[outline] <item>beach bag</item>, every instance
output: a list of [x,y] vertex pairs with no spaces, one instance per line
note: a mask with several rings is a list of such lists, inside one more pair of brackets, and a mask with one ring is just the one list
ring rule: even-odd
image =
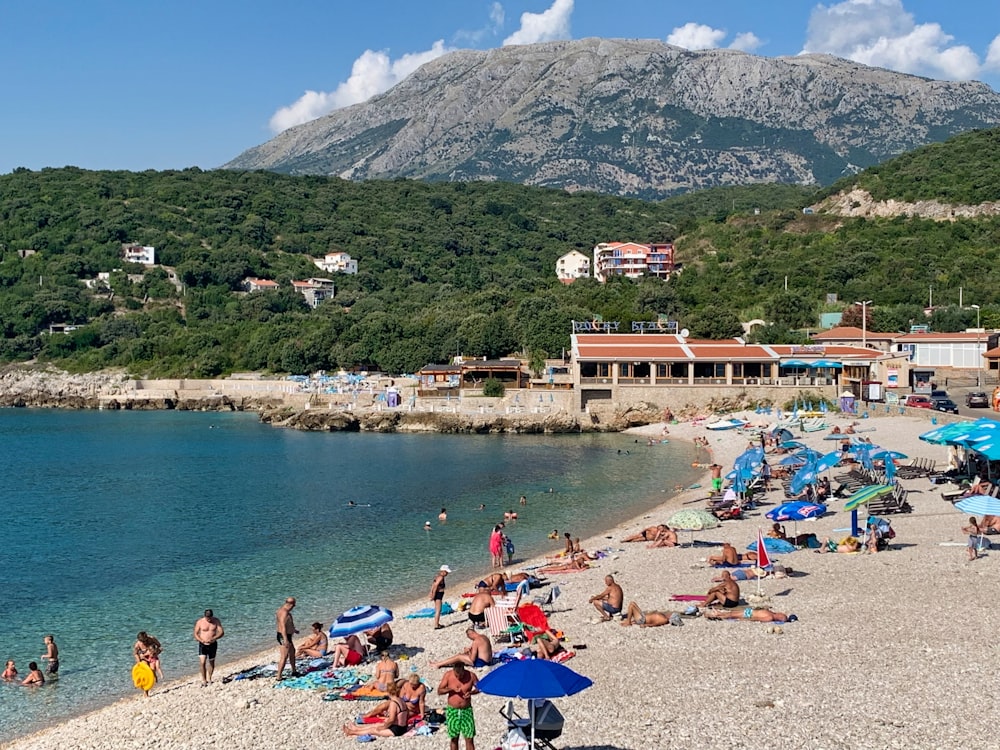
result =
[[443,712],[436,710],[427,710],[425,717],[426,722],[431,725],[440,725],[445,723],[445,716]]
[[501,750],[529,750],[529,742],[523,731],[518,727],[511,727],[508,731],[501,745]]

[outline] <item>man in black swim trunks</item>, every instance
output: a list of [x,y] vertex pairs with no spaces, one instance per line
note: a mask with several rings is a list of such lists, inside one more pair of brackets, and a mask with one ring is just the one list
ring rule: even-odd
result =
[[212,609],[205,609],[203,617],[196,621],[194,628],[194,638],[199,644],[198,649],[200,664],[200,674],[203,688],[211,681],[214,670],[218,641],[224,634],[224,630],[220,620],[215,617]]
[[287,597],[283,605],[276,612],[276,638],[279,645],[279,658],[277,666],[277,681],[281,681],[283,677],[283,670],[287,660],[291,669],[291,677],[298,677],[296,666],[295,648],[293,642],[293,635],[299,632],[295,628],[291,610],[297,605],[294,597]]
[[720,574],[721,582],[707,591],[704,606],[720,605],[726,608],[734,608],[738,606],[741,594],[738,584],[727,569]]
[[495,606],[495,601],[489,591],[485,581],[480,581],[477,587],[477,592],[470,602],[469,611],[469,619],[472,623],[474,627],[482,629],[486,626],[485,609]]

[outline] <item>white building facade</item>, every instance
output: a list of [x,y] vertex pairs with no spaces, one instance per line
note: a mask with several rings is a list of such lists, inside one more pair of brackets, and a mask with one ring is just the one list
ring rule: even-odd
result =
[[589,278],[591,271],[591,263],[589,258],[585,255],[577,250],[573,250],[565,254],[558,259],[556,265],[556,271],[557,277],[561,283],[570,284],[578,278]]

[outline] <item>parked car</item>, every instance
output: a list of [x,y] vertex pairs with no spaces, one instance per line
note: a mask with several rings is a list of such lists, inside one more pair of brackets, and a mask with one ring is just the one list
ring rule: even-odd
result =
[[954,401],[948,398],[936,398],[931,399],[932,407],[935,410],[956,414],[958,414],[958,406]]
[[929,395],[931,399],[940,398],[950,398],[946,390],[932,390]]
[[965,400],[967,407],[974,408],[986,408],[990,405],[988,393],[981,392],[971,392],[967,394]]
[[904,406],[916,408],[931,409],[933,404],[929,396],[921,394],[911,394],[906,397]]

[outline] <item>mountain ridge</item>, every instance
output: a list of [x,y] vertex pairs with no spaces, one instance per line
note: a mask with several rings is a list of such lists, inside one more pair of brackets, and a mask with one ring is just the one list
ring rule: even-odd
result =
[[690,51],[653,40],[613,40],[592,38],[477,51],[461,50],[430,61],[386,93],[286,131],[224,164],[227,169],[265,169],[293,174],[323,174],[355,179],[408,177],[435,180],[502,180],[527,184],[653,198],[701,187],[769,182],[830,184],[837,178],[913,148],[970,129],[1000,125],[1000,95],[982,83],[939,81],[868,67],[827,55],[767,58],[727,49]]

